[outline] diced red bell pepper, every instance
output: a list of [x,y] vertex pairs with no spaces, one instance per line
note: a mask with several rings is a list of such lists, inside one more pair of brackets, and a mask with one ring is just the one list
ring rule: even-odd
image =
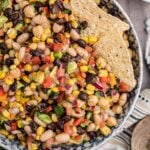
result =
[[41,61],[39,57],[36,56],[32,58],[32,64],[37,65],[38,63],[39,65]]
[[80,135],[78,135],[74,137],[74,139],[76,142],[80,142],[82,140],[82,136]]
[[69,42],[68,38],[66,38],[63,34],[59,34],[59,37],[62,42],[64,45],[68,44],[68,40]]
[[95,66],[95,62],[96,64],[94,57],[90,57],[89,61],[89,65]]
[[53,109],[51,108],[53,107],[49,106],[48,107],[44,109],[44,112],[48,113],[49,112]]
[[101,77],[99,78],[101,83],[109,83],[109,78],[107,77]]
[[49,76],[47,76],[44,81],[43,83],[43,87],[46,88],[50,88],[53,84],[54,83],[51,77]]
[[4,91],[3,87],[0,87],[0,96],[4,96],[5,95],[5,91]]
[[89,53],[91,53],[93,49],[91,48],[93,47],[87,46],[86,45],[85,50]]
[[53,43],[53,50],[56,51],[56,52],[61,50],[63,46],[63,44],[61,43]]
[[67,122],[64,126],[64,132],[69,134],[70,136],[74,134],[73,127],[74,126],[72,126],[68,123]]
[[50,56],[45,56],[43,59],[43,61],[47,63],[51,63],[52,61]]
[[13,131],[17,130],[17,124],[18,123],[14,122],[12,123],[11,124],[11,131]]
[[126,83],[122,82],[121,82],[119,86],[120,92],[128,92],[129,91],[129,87]]
[[84,123],[84,118],[78,118],[80,119],[76,119],[73,124],[76,126],[80,125],[83,121]]

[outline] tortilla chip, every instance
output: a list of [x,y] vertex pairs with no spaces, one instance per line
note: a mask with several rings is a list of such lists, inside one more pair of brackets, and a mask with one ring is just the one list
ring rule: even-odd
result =
[[[94,35],[98,37],[99,41],[94,45],[96,52],[103,57],[111,67],[113,72],[121,81],[129,85],[130,89],[133,89],[135,86],[135,81],[133,68],[129,51],[122,36],[123,33],[128,27],[125,28],[126,23],[123,22],[108,14],[103,12],[102,16],[104,17],[99,18],[99,15],[94,14],[96,13],[94,12],[100,8],[97,5],[93,11],[91,11],[90,7],[93,8],[94,4],[93,5],[93,0],[72,0],[71,3],[71,9],[74,15],[76,15],[81,20],[86,20],[88,23],[88,27],[81,34],[81,35],[86,36]],[[105,17],[103,16],[105,13]],[[98,13],[100,12],[99,10]]]

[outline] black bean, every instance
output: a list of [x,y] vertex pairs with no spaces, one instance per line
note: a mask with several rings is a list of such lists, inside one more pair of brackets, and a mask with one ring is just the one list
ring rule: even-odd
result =
[[42,7],[43,7],[43,3],[38,1],[34,3],[36,4],[34,5],[36,9],[38,9]]
[[13,64],[14,62],[14,58],[12,57],[8,58],[5,60],[5,65],[9,66]]
[[26,108],[27,111],[30,112],[36,107],[32,105],[27,105]]
[[45,109],[48,105],[46,102],[42,101],[40,104],[40,108]]
[[91,131],[93,132],[88,132],[88,136],[92,139],[96,139],[96,138],[98,135],[96,131]]
[[89,73],[87,73],[86,76],[86,82],[89,83],[95,83],[97,79],[95,74]]
[[57,128],[57,124],[53,122],[53,123],[47,125],[47,128],[55,132],[56,132]]
[[88,98],[88,94],[82,91],[81,91],[78,96],[81,100],[88,100],[89,96]]
[[86,42],[84,40],[80,39],[78,40],[77,41],[78,45],[83,48],[87,47],[86,46]]
[[86,29],[88,26],[88,22],[87,21],[83,21],[83,23],[82,21],[80,25],[81,29],[85,30],[83,29]]
[[50,9],[53,14],[57,14],[61,11],[59,7],[55,4],[54,5],[50,7]]
[[10,51],[9,50],[6,45],[5,43],[0,43],[0,51],[2,54],[6,54]]
[[59,98],[59,94],[54,92],[51,92],[50,96],[49,97],[50,99],[55,100]]
[[59,7],[62,12],[64,10],[64,6],[62,2],[59,0],[57,0],[55,4]]
[[16,92],[17,86],[17,82],[16,79],[12,85],[10,85],[10,90],[14,92],[15,90]]
[[69,116],[64,116],[62,119],[65,123],[71,120],[71,117]]
[[42,55],[43,53],[41,50],[37,49],[38,50],[33,50],[30,52],[32,56],[38,56],[38,57]]
[[72,26],[70,22],[66,22],[65,25],[65,30],[66,32],[70,32],[72,28]]
[[60,120],[57,122],[57,127],[62,130],[64,129],[64,121]]
[[82,57],[79,55],[76,56],[71,58],[72,61],[76,61],[76,62],[80,60],[81,60]]
[[60,19],[56,20],[56,23],[62,25],[66,22],[65,19]]
[[69,63],[71,59],[71,56],[67,54],[65,56],[64,54],[62,58],[61,59],[62,63]]
[[14,21],[19,19],[19,13],[15,12],[17,13],[13,13],[10,17],[10,20]]
[[77,132],[80,136],[81,135],[85,133],[85,129],[81,128],[83,127],[78,126],[77,128]]
[[55,66],[60,66],[61,64],[61,60],[59,59],[55,59],[54,62],[53,62]]
[[33,133],[36,133],[38,126],[35,122],[32,122],[30,125],[31,129]]
[[12,15],[13,11],[11,8],[7,8],[4,10],[4,14],[6,17],[10,17]]

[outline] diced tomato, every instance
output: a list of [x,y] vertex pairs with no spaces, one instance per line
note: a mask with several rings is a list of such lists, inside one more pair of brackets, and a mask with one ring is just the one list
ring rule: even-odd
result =
[[101,83],[109,83],[109,78],[107,77],[101,77],[99,78]]
[[51,108],[53,107],[49,106],[48,107],[44,109],[44,112],[48,113],[49,112],[53,109]]
[[17,124],[18,123],[14,122],[12,123],[11,124],[11,131],[13,131],[17,130]]
[[47,76],[44,81],[43,84],[44,89],[45,88],[49,88],[53,85],[53,81],[51,77],[49,76]]
[[62,42],[64,45],[69,43],[67,42],[69,41],[68,38],[66,38],[63,34],[59,34],[59,37]]
[[74,134],[73,128],[74,127],[69,124],[71,123],[66,123],[64,126],[64,132],[69,134],[70,136]]
[[5,94],[3,87],[0,87],[0,96],[4,96]]
[[36,56],[32,58],[32,64],[37,65],[38,63],[39,65],[41,61],[39,57]]
[[65,91],[67,89],[65,87],[61,86],[59,86],[59,91]]
[[84,123],[84,118],[78,118],[80,119],[76,119],[73,124],[76,126],[80,125],[83,121]]
[[86,78],[86,73],[82,72],[80,74],[82,78]]
[[89,53],[91,53],[93,49],[91,48],[93,47],[87,46],[86,45],[85,50]]
[[18,69],[23,69],[24,66],[23,63],[20,63],[18,67],[20,68]]
[[126,83],[122,82],[121,82],[119,86],[120,90],[120,92],[128,92],[129,91],[129,87]]
[[62,49],[63,45],[62,43],[53,43],[53,50],[56,51],[60,51]]
[[43,59],[44,62],[48,63],[52,62],[51,57],[49,56],[45,56]]
[[82,140],[82,136],[80,135],[78,135],[74,137],[74,139],[76,142],[80,142]]
[[94,57],[90,57],[89,61],[89,65],[95,66],[95,62],[96,64]]

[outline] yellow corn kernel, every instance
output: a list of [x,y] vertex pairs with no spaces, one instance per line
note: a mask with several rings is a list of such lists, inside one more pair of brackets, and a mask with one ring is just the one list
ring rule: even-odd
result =
[[37,49],[37,44],[35,43],[31,43],[29,46],[30,49],[35,50]]
[[69,85],[73,86],[75,84],[75,80],[71,79],[69,79],[68,82]]
[[22,120],[18,120],[17,123],[17,124],[19,128],[23,128],[24,124],[23,124]]
[[57,122],[58,120],[57,116],[55,115],[57,114],[52,114],[51,118],[53,122]]
[[40,41],[37,37],[33,37],[32,40],[35,44],[36,43]]
[[88,42],[88,37],[81,37],[81,39],[83,39],[87,44]]
[[108,71],[106,70],[100,70],[99,72],[99,76],[102,77],[108,77]]
[[45,27],[44,33],[48,35],[51,34],[51,31],[49,27],[47,27],[46,29]]
[[42,135],[42,133],[46,130],[41,126],[37,128],[37,135],[40,135],[38,136]]
[[9,135],[6,137],[10,140],[16,139],[15,138],[15,136],[13,135]]
[[115,76],[113,73],[110,73],[109,75],[110,83],[111,87],[114,87],[117,83]]
[[28,145],[25,143],[27,142],[22,141],[21,140],[21,144],[24,146]]
[[41,39],[42,43],[43,42],[47,39],[47,34],[42,34]]
[[46,42],[49,43],[47,44],[53,43],[53,39],[51,38],[47,38]]
[[52,91],[57,93],[59,91],[58,87],[55,87],[51,88]]
[[103,135],[108,136],[110,133],[111,135],[111,129],[109,127],[105,126],[106,127],[100,128],[100,131]]
[[17,67],[19,65],[19,61],[16,57],[16,59],[14,59],[14,63]]
[[83,105],[82,108],[83,109],[85,110],[86,109],[86,105]]
[[31,89],[34,90],[36,89],[36,84],[35,83],[31,83],[30,86]]
[[55,59],[53,51],[50,55],[50,57],[52,61],[52,63]]
[[26,83],[30,83],[31,81],[25,74],[22,78]]
[[27,122],[31,122],[33,120],[29,117],[27,117],[26,120]]
[[11,70],[16,69],[17,66],[15,65],[11,65],[10,68]]
[[49,0],[49,4],[51,5],[55,3],[56,0]]
[[4,79],[6,75],[6,72],[5,72],[1,70],[0,71],[0,79]]
[[37,2],[39,0],[29,0],[30,3]]
[[37,144],[33,143],[32,142],[31,150],[37,150],[38,148]]
[[80,71],[83,72],[87,72],[88,70],[88,66],[80,66]]
[[6,28],[10,28],[13,27],[13,23],[11,22],[9,22],[5,24]]
[[88,84],[86,87],[86,89],[90,91],[94,91],[95,90],[95,86],[91,85],[93,84]]
[[7,32],[8,37],[11,39],[15,39],[17,35],[17,31],[13,28],[10,28]]
[[72,94],[75,96],[78,96],[79,95],[79,91],[75,90],[74,90]]
[[92,45],[96,43],[98,39],[96,38],[98,37],[93,36],[89,36],[88,39],[88,43]]
[[65,31],[65,36],[66,38],[70,38],[70,33],[66,32]]
[[8,136],[9,134],[9,132],[3,129],[1,129],[0,131],[0,135],[1,134],[5,136]]
[[17,96],[21,95],[21,91],[19,90],[17,90],[16,93],[16,95],[19,95]]
[[27,18],[24,19],[25,23],[29,24],[31,21],[31,19]]
[[78,46],[78,44],[73,44],[72,48],[73,47],[75,50]]
[[75,20],[71,22],[71,24],[73,28],[77,28],[78,26],[77,20],[76,22]]
[[87,94],[92,95],[94,94],[94,91],[88,90],[87,89]]
[[9,118],[10,117],[10,113],[6,110],[5,109],[2,113],[4,117]]
[[70,21],[74,21],[75,20],[75,16],[74,15],[70,15],[69,18]]
[[24,70],[29,72],[32,71],[32,66],[29,64],[27,64],[24,66]]
[[38,135],[37,134],[35,139],[38,141],[40,140],[40,136]]
[[9,85],[13,84],[14,80],[14,77],[10,75],[8,75],[4,78],[4,82],[8,85]]

